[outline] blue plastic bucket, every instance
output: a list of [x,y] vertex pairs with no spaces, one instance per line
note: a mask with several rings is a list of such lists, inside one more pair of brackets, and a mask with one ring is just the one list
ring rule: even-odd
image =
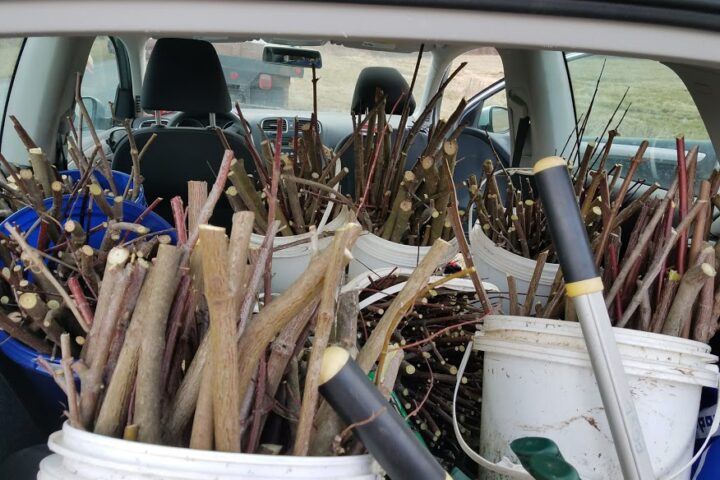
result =
[[[49,373],[37,363],[38,352],[31,348],[12,338],[5,332],[0,330],[0,350],[13,362],[21,367],[23,373],[27,378],[30,388],[35,389],[35,394],[52,415],[60,419],[67,401],[64,393],[56,384]],[[11,225],[17,226],[21,232],[26,232],[32,228],[39,218],[37,213],[29,206],[17,211],[0,223],[0,229],[7,232],[7,227]],[[177,242],[175,231],[169,223],[154,212],[150,212],[140,223],[152,232],[163,232],[171,236],[173,243]],[[123,205],[123,215],[125,221],[134,222],[145,209],[142,205],[125,201]],[[75,197],[71,212],[63,220],[72,219],[80,222],[80,216],[83,206],[83,199]],[[94,204],[89,220],[91,228],[100,225],[108,219]],[[89,235],[88,244],[95,248],[100,246],[105,230],[100,230]],[[40,229],[37,225],[25,238],[31,246],[36,246]],[[62,211],[66,210],[71,199],[70,195],[63,196]],[[52,206],[52,199],[45,199],[44,205],[47,210]],[[54,367],[60,364],[55,361],[51,361],[49,356],[43,355]],[[129,233],[126,239],[130,240],[137,235]],[[87,230],[87,211],[83,226]]]
[[[70,219],[80,222],[87,232],[107,221],[107,217],[97,205],[93,205],[92,212],[86,212],[83,217],[83,198],[64,195],[61,210],[66,212],[71,202],[72,210],[63,217],[62,222]],[[25,207],[15,212],[0,223],[3,232],[8,232],[7,227],[13,225],[18,227],[20,231],[27,234],[26,239],[31,246],[36,246],[40,229],[38,225],[31,232],[30,230],[37,222],[39,217],[36,211],[30,207]],[[155,213],[150,211],[140,223],[152,232],[161,232],[171,235],[174,244],[176,241],[175,230],[167,221]],[[146,208],[130,201],[123,201],[123,219],[127,222],[134,222]],[[95,232],[89,233],[88,244],[95,248],[99,248],[105,233],[104,229]],[[49,198],[44,200],[44,206],[47,211],[52,207],[53,199]],[[126,239],[130,240],[135,237],[134,233],[129,233]],[[108,198],[108,202],[112,204],[112,199]],[[90,216],[88,229],[88,213]]]
[[[118,194],[122,194],[125,190],[129,182],[132,188],[133,185],[131,176],[126,173],[113,170],[112,173],[113,180],[118,191]],[[78,170],[65,170],[58,173],[68,177],[72,180],[73,184],[79,181],[81,177],[81,172]],[[106,190],[110,189],[109,183],[106,177],[100,172],[96,171],[95,176],[99,185]],[[147,204],[143,188],[141,184],[138,197],[132,202],[146,207]]]

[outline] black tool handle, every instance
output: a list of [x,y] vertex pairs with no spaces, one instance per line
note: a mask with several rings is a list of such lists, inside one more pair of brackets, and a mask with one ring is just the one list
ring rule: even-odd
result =
[[355,428],[354,432],[387,473],[392,480],[441,480],[450,478],[430,452],[422,446],[406,423],[372,383],[367,376],[351,358],[348,352],[342,348],[334,346],[328,348],[324,354],[320,377],[320,392],[346,424],[351,424],[366,421],[368,422]]
[[590,245],[571,182],[565,160],[560,157],[547,157],[537,162],[533,169],[535,180],[548,221],[553,242],[555,246],[566,284],[567,295],[571,297],[603,290],[602,282],[596,269]]

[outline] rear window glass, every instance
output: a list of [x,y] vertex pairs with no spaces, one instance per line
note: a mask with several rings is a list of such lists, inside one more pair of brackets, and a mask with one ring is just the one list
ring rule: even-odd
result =
[[[237,101],[244,107],[273,109],[312,110],[312,69],[267,63],[262,60],[263,48],[269,44],[261,41],[248,42],[223,42],[213,43],[220,59],[233,103]],[[357,78],[364,67],[383,66],[397,68],[410,85],[418,53],[378,51],[370,49],[354,48],[332,44],[325,44],[320,46],[309,46],[300,48],[319,51],[322,57],[322,68],[317,70],[318,84],[318,110],[329,112],[349,112]],[[418,101],[423,94],[433,54],[426,52],[423,56],[413,94]],[[156,40],[151,38],[146,45],[146,57],[148,59]],[[393,45],[387,45],[383,48],[391,49]]]

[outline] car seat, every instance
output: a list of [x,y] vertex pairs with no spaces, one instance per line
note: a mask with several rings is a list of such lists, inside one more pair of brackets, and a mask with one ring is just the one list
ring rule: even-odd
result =
[[[142,148],[153,134],[157,134],[155,141],[148,149],[142,160],[140,167],[146,199],[151,202],[157,198],[165,199],[154,211],[172,222],[170,199],[179,195],[187,203],[187,181],[192,180],[207,181],[209,188],[214,182],[222,160],[224,148],[214,125],[214,115],[231,111],[231,100],[218,56],[212,45],[206,41],[172,38],[158,39],[149,59],[143,85],[141,104],[143,109],[156,112],[166,110],[209,116],[212,124],[209,128],[153,126],[136,130],[134,134],[138,149]],[[225,136],[237,159],[245,162],[246,171],[251,172],[255,170],[249,151],[240,135],[225,131]],[[113,161],[113,169],[130,172],[132,165],[129,140],[125,138],[119,142]],[[211,219],[214,225],[230,227],[233,211],[226,198],[221,197]]]
[[[360,72],[355,88],[351,105],[351,112],[355,115],[365,114],[375,106],[375,97],[376,89],[381,89],[386,96],[386,114],[400,114],[407,103],[409,115],[413,113],[416,105],[414,97],[407,94],[409,90],[409,85],[400,72],[394,68],[388,67],[366,67]],[[341,183],[342,193],[355,197],[355,165],[354,150],[350,146],[341,157],[341,163],[343,167],[347,167],[349,171]],[[409,149],[405,168],[411,168],[415,163],[427,144],[427,136],[423,133],[419,133],[415,138]],[[343,147],[346,143],[352,139],[352,133],[339,141],[336,151]],[[397,132],[393,131],[392,138],[394,142]]]

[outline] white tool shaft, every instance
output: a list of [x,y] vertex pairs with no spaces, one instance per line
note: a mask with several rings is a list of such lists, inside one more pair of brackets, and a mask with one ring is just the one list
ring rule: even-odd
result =
[[572,298],[587,347],[590,359],[599,389],[625,480],[648,480],[656,478],[651,466],[642,431],[629,387],[605,304],[602,292],[594,292]]

